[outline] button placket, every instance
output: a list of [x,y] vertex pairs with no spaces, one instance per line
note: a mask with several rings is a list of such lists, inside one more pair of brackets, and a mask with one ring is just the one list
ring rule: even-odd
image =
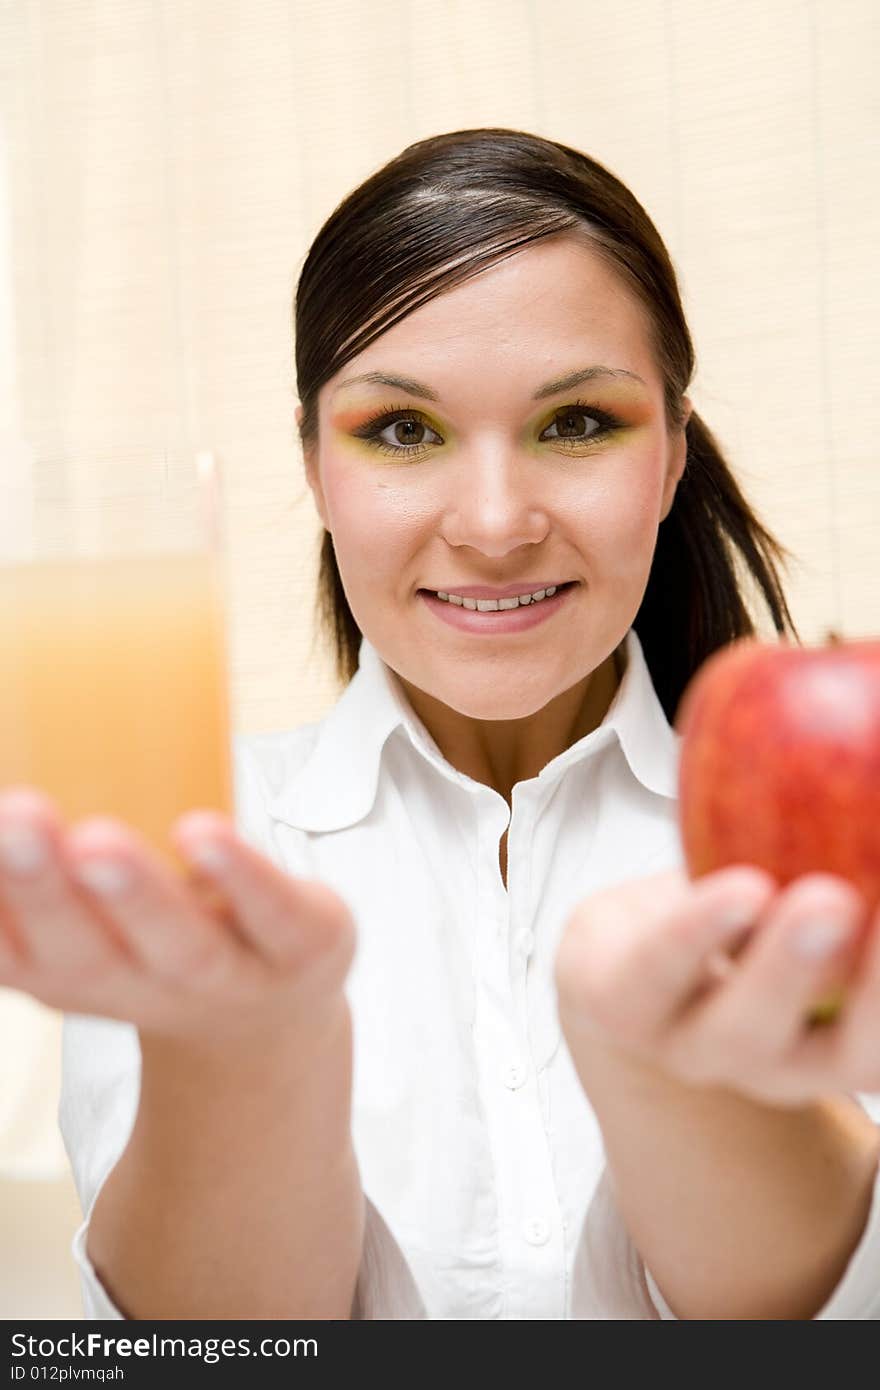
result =
[[515,948],[518,955],[523,960],[528,961],[534,949],[535,940],[533,932],[528,928],[523,927],[518,929],[515,934],[514,941]]
[[491,964],[497,969],[492,995],[497,1005],[492,1050],[495,1054],[495,1082],[493,1096],[487,1100],[487,1118],[497,1137],[502,1257],[508,1289],[505,1317],[531,1316],[559,1317],[564,1307],[564,1243],[553,1236],[559,1210],[552,1163],[529,1041],[527,966],[535,942],[529,921],[531,870],[529,855],[534,817],[533,788],[519,784],[514,793],[508,831],[508,891],[504,894],[505,930]]
[[516,1009],[517,1025],[527,1048],[529,1035],[526,979],[530,958],[534,945],[534,937],[529,919],[531,908],[531,846],[535,817],[535,804],[527,783],[514,788],[510,829],[508,833],[508,884],[510,888],[510,933],[508,946],[511,987]]

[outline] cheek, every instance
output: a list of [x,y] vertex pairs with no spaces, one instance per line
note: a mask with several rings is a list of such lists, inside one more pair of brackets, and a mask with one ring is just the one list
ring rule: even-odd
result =
[[399,572],[402,562],[419,542],[428,514],[411,487],[407,488],[362,468],[335,466],[331,460],[324,472],[323,489],[340,570],[344,575],[359,572],[365,581],[371,573],[375,578],[386,573]]
[[665,457],[663,449],[656,448],[643,450],[625,460],[618,455],[614,468],[597,481],[586,506],[581,509],[584,532],[584,550],[595,559],[598,579],[601,574],[640,577],[648,572],[655,548],[662,500]]

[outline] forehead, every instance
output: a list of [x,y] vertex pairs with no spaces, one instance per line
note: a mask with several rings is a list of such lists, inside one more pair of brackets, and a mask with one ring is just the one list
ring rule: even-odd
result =
[[442,395],[467,383],[492,388],[505,380],[530,389],[558,372],[595,362],[634,372],[661,389],[651,341],[649,315],[628,285],[602,255],[572,238],[555,236],[528,246],[417,308],[379,337],[324,385],[325,399],[343,379],[375,369],[410,370],[423,381],[430,381]]

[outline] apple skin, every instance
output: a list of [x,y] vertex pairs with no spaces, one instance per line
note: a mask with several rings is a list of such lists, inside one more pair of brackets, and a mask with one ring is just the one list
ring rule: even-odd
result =
[[675,721],[682,738],[679,771],[679,819],[686,865],[694,878],[734,864],[754,864],[768,871],[781,887],[807,872],[827,872],[851,882],[863,895],[871,913],[880,906],[880,641],[843,642],[836,639],[821,647],[769,644],[748,637],[717,651],[700,668],[688,686]]

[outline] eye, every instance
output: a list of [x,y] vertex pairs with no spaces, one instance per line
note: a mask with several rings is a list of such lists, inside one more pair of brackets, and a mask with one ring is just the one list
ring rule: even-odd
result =
[[[620,426],[620,421],[610,414],[584,402],[575,402],[556,411],[553,419],[541,437],[562,443],[581,443],[590,442],[611,432]],[[553,428],[557,430],[556,434],[546,434]]]
[[[444,441],[419,411],[408,407],[385,406],[353,431],[356,437],[364,439],[367,444],[385,454],[398,457],[417,456],[433,445],[442,445]],[[576,401],[556,410],[553,419],[542,433],[541,439],[569,448],[596,442],[623,425],[618,418],[583,401]]]
[[[381,411],[354,431],[356,436],[362,438],[373,447],[387,454],[398,455],[414,454],[422,451],[426,443],[436,442],[442,444],[443,440],[428,424],[418,411],[406,408],[383,407]],[[434,436],[434,441],[425,440],[426,433]]]

